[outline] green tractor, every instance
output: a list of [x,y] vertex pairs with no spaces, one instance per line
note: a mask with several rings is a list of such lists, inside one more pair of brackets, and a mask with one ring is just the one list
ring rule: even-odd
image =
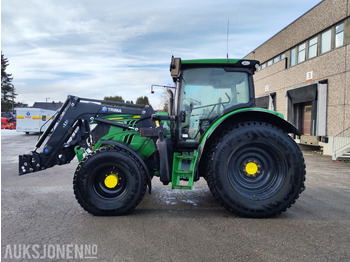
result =
[[271,217],[283,212],[292,205],[304,189],[305,173],[305,166],[302,152],[289,134],[300,135],[299,131],[276,112],[254,107],[255,96],[254,92],[253,75],[259,63],[254,60],[226,59],[186,60],[172,57],[170,70],[175,86],[167,89],[169,95],[168,112],[157,112],[149,105],[138,105],[69,96],[37,143],[35,149],[28,154],[19,156],[19,174],[21,175],[68,163],[77,155],[79,164],[74,175],[73,184],[75,196],[82,207],[88,212],[94,215],[121,215],[130,212],[141,202],[147,189],[151,194],[151,179],[157,176],[164,185],[171,183],[171,189],[184,190],[191,190],[194,183],[202,177],[206,180],[210,190],[216,200],[233,213],[246,217]]

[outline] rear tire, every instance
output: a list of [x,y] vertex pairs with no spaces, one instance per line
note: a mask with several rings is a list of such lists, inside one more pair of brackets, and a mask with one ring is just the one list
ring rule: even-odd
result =
[[216,142],[212,148],[209,159],[209,164],[207,168],[207,179],[210,190],[216,199],[226,208],[232,212],[245,217],[271,217],[283,212],[293,204],[304,188],[305,174],[305,166],[302,154],[298,146],[290,136],[277,127],[267,123],[257,122],[246,122],[240,124],[227,132]]
[[76,198],[81,206],[88,212],[94,215],[123,215],[134,209],[141,201],[146,191],[146,178],[145,171],[137,159],[127,152],[121,149],[113,147],[104,147],[95,151],[82,160],[76,170],[73,181],[73,187]]

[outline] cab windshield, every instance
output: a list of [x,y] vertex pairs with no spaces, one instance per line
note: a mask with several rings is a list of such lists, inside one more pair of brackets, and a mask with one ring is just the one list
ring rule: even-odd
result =
[[239,104],[244,104],[249,102],[249,91],[248,74],[245,72],[228,71],[222,68],[195,68],[184,70],[182,74],[181,89],[179,95],[179,111],[182,116],[182,120],[179,125],[179,140],[185,142],[199,142],[201,137],[213,121],[219,117],[223,112],[226,109]]

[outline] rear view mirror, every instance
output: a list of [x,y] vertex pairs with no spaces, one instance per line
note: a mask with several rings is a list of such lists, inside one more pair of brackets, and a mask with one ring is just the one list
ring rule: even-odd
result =
[[170,69],[171,75],[174,81],[179,77],[181,64],[181,58],[174,58],[174,56],[172,56],[171,60]]

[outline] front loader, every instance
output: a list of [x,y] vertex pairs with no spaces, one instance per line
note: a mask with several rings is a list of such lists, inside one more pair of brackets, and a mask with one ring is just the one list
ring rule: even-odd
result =
[[241,216],[248,217],[271,217],[283,212],[292,205],[304,189],[305,167],[303,156],[299,148],[289,134],[300,135],[299,131],[276,112],[254,107],[254,92],[253,75],[258,64],[256,60],[224,59],[183,60],[172,57],[170,68],[171,76],[175,84],[173,92],[169,87],[168,113],[157,112],[149,105],[138,105],[69,96],[37,143],[34,150],[28,154],[19,156],[19,175],[43,170],[56,165],[68,164],[76,155],[79,163],[73,178],[74,193],[79,203],[85,210],[94,215],[120,215],[128,213],[140,203],[147,189],[151,194],[151,179],[157,176],[164,185],[171,184],[172,189],[191,190],[194,183],[202,177],[206,180],[213,195],[225,208]]

